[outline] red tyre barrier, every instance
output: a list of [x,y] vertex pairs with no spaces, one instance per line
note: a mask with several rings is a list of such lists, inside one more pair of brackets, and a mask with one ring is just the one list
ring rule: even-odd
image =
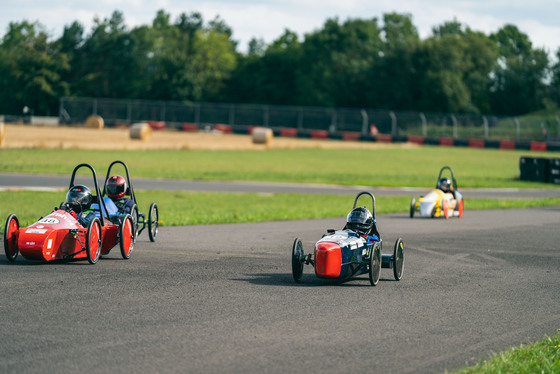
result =
[[423,136],[415,135],[408,135],[407,137],[407,141],[411,143],[420,144],[424,144],[425,139]]
[[392,142],[392,135],[388,134],[377,134],[375,138],[377,142]]
[[281,128],[280,131],[280,136],[283,137],[289,137],[294,138],[298,136],[298,130],[294,128]]
[[342,137],[343,140],[348,141],[359,141],[360,139],[360,133],[358,132],[343,132]]
[[327,130],[312,130],[310,133],[310,137],[314,139],[326,139],[330,136],[329,135]]
[[485,140],[483,139],[469,139],[468,141],[468,145],[469,147],[478,148],[484,148],[485,146]]
[[214,130],[219,131],[223,133],[230,134],[233,132],[232,127],[232,126],[224,124],[215,124],[214,126]]
[[454,139],[452,138],[440,138],[439,141],[439,145],[442,146],[454,146]]
[[545,142],[539,142],[531,141],[530,146],[530,150],[533,151],[547,151],[547,143]]
[[186,132],[198,132],[198,125],[195,123],[183,123],[182,126],[182,130]]
[[516,147],[515,141],[509,140],[501,140],[499,143],[499,148],[502,149],[515,149]]
[[166,127],[166,123],[162,121],[148,121],[148,124],[152,130],[164,130]]

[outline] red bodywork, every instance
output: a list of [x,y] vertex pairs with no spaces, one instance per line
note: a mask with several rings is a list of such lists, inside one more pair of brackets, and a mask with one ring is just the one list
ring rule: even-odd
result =
[[[18,248],[23,257],[30,259],[50,261],[70,258],[77,259],[87,258],[85,249],[86,245],[87,228],[80,225],[72,213],[61,210],[55,210],[50,214],[30,226],[21,228],[17,232],[17,242]],[[101,226],[102,242],[101,254],[105,254],[118,243],[118,225],[113,224],[109,221],[105,220],[105,224]]]
[[315,272],[318,278],[337,278],[341,275],[342,259],[341,247],[335,242],[317,242],[315,250]]

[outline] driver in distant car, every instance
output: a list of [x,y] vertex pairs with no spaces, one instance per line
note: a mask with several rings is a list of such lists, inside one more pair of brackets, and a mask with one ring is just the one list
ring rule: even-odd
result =
[[376,235],[379,239],[380,236],[377,230],[376,223],[370,211],[364,207],[357,207],[352,210],[347,216],[347,222],[345,228],[351,230],[355,232],[361,236],[371,236]]
[[125,198],[128,188],[125,178],[119,175],[113,175],[107,180],[106,187],[107,196],[114,202],[118,209],[120,214],[131,214],[131,210],[134,204],[134,200]]
[[63,203],[61,208],[75,213],[78,221],[82,226],[87,227],[91,221],[96,217],[94,212],[91,208],[91,206],[93,199],[91,191],[87,186],[81,185],[75,185],[68,190],[65,203]]
[[451,182],[449,178],[440,178],[437,184],[437,188],[444,192],[445,193],[450,193],[454,195],[455,195],[453,190],[451,186]]

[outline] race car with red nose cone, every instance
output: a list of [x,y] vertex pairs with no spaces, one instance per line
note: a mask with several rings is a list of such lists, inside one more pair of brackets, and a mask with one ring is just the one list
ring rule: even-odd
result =
[[[420,217],[443,217],[446,219],[450,217],[457,217],[461,218],[463,214],[463,195],[457,191],[457,183],[452,169],[448,166],[444,166],[439,173],[436,184],[436,188],[424,196],[417,197],[412,197],[410,205],[410,218],[413,218],[417,212]],[[450,178],[442,176],[445,171],[449,171]]]
[[[109,165],[106,176],[102,195],[108,206],[116,205],[116,211],[113,209],[110,213],[110,217],[114,222],[119,223],[127,214],[131,215],[134,224],[135,240],[140,234],[147,227],[150,241],[155,242],[158,233],[159,221],[159,213],[157,203],[151,203],[147,217],[144,213],[139,212],[137,201],[133,186],[131,182],[128,166],[122,161],[116,160]],[[120,175],[112,175],[111,172],[114,165],[121,165],[125,172],[126,178]]]
[[[371,286],[376,286],[380,278],[381,268],[392,268],[394,279],[398,281],[402,278],[404,266],[404,241],[399,237],[395,243],[392,254],[382,254],[382,240],[377,228],[375,212],[375,198],[373,194],[365,191],[357,194],[352,210],[348,215],[346,225],[340,230],[329,229],[325,235],[316,243],[313,253],[305,254],[303,248],[301,240],[297,237],[294,241],[292,249],[292,272],[293,278],[297,283],[301,282],[303,271],[305,265],[313,265],[316,277],[324,279],[346,280],[358,275],[368,273]],[[372,212],[364,207],[356,207],[359,198],[364,195],[372,198]]]
[[[90,264],[96,264],[101,255],[107,255],[113,247],[119,244],[122,257],[126,259],[130,259],[134,246],[134,226],[132,218],[129,214],[125,215],[118,225],[114,223],[109,219],[109,212],[99,188],[95,171],[90,164],[79,164],[73,171],[66,200],[60,206],[47,215],[28,227],[20,227],[18,217],[14,214],[9,215],[6,221],[4,235],[4,247],[6,256],[10,262],[15,261],[19,253],[26,259],[47,261],[87,259]],[[91,170],[93,178],[94,194],[87,186],[74,183],[77,171],[83,168]]]

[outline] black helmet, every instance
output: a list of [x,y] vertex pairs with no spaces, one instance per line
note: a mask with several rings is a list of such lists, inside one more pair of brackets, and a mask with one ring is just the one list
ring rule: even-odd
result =
[[441,189],[444,192],[450,192],[451,188],[451,182],[449,178],[442,178],[438,181],[437,186],[437,188]]
[[369,210],[364,207],[359,207],[354,209],[347,215],[347,223],[346,227],[362,235],[367,234],[371,229],[373,225],[373,217]]
[[73,210],[77,213],[80,213],[90,208],[93,199],[92,194],[90,190],[87,186],[81,185],[76,185],[71,187],[67,194],[66,201],[72,210]]

